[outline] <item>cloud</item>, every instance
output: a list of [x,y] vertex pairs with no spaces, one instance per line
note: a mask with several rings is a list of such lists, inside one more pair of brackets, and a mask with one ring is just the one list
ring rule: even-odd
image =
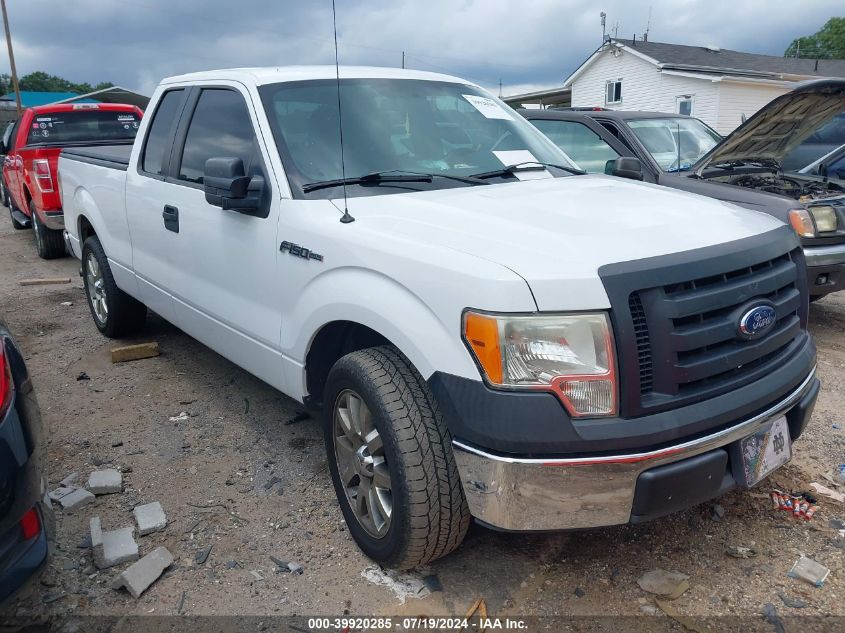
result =
[[[9,0],[9,12],[19,74],[40,70],[80,82],[108,81],[150,93],[161,77],[192,71],[224,67],[326,63],[334,63],[330,0],[293,1],[289,0],[134,0],[128,3],[81,0],[60,3],[53,0]],[[641,36],[648,21],[649,3],[577,0],[337,0],[340,63],[400,66],[404,50],[406,66],[460,75],[496,91],[501,80],[506,95],[560,84],[601,42],[600,10],[606,11],[608,31],[612,32],[618,21],[620,37]],[[794,37],[813,33],[842,7],[837,1],[821,0],[794,2],[703,0],[652,0],[651,5],[650,40],[699,45],[715,44],[725,48],[780,55]]]

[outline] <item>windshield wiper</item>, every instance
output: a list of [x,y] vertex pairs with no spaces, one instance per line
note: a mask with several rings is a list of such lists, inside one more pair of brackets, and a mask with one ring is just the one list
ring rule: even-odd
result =
[[303,193],[308,193],[320,189],[346,185],[365,184],[376,184],[398,182],[432,182],[432,176],[425,174],[418,175],[414,174],[394,174],[387,172],[374,172],[361,176],[335,179],[304,184],[302,187]]
[[433,178],[442,178],[474,185],[486,185],[490,183],[473,176],[461,176],[449,174],[417,172],[397,169],[369,173],[363,176],[323,181],[305,184],[302,188],[305,194],[319,189],[352,184],[375,184],[397,182],[432,182]]
[[514,164],[499,169],[472,175],[471,177],[479,179],[485,179],[510,175],[514,175],[517,171],[522,171],[541,170],[550,167],[559,169],[575,175],[582,175],[587,173],[581,170],[561,165],[536,161],[526,161]]

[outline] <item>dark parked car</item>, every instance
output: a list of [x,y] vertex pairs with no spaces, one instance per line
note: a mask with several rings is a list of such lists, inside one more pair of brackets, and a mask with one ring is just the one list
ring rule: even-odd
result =
[[0,604],[13,594],[45,564],[48,554],[48,526],[51,522],[51,510],[45,495],[46,490],[42,467],[42,424],[30,377],[21,354],[4,323],[0,319]]
[[[697,119],[680,115],[645,112],[525,110],[519,111],[587,171],[612,172],[613,162],[607,162],[601,170],[601,159],[611,161],[620,156],[638,158],[641,170],[625,170],[626,176],[707,196],[770,214],[791,225],[800,236],[807,264],[809,293],[814,300],[836,290],[845,289],[845,182],[831,174],[827,177],[784,170],[781,162],[816,130],[821,129],[845,109],[845,80],[817,80],[804,84],[771,102],[724,139]],[[563,131],[563,127],[579,123],[601,138],[597,139],[581,130],[576,133]]]

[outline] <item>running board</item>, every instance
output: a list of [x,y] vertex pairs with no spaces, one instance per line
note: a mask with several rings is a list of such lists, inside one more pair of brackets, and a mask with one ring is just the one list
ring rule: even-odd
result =
[[31,226],[31,219],[20,211],[15,209],[11,209],[11,214],[15,221],[23,225],[28,228],[32,227]]

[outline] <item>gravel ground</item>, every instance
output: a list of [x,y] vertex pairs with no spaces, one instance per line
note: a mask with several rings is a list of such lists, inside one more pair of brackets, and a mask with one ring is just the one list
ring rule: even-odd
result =
[[[845,517],[845,505],[824,499],[813,522],[800,521],[771,509],[767,494],[773,485],[800,491],[845,459],[845,296],[829,297],[811,306],[810,326],[819,346],[819,372],[824,386],[810,428],[794,447],[795,458],[758,490],[736,491],[717,501],[648,524],[552,535],[504,535],[475,526],[459,551],[411,575],[413,581],[434,574],[443,589],[401,602],[395,586],[378,585],[361,576],[372,564],[358,550],[346,530],[331,486],[318,423],[298,417],[300,406],[152,314],[144,335],[130,342],[158,341],[163,354],[156,358],[112,365],[109,358],[110,343],[93,326],[74,259],[43,261],[35,255],[31,231],[14,231],[5,210],[0,218],[0,311],[26,352],[49,435],[47,451],[51,486],[73,472],[83,480],[98,467],[116,466],[124,471],[125,492],[104,496],[73,515],[56,511],[57,541],[53,558],[41,577],[0,611],[0,620],[11,616],[238,615],[462,615],[480,598],[492,616],[657,614],[653,621],[675,626],[635,582],[644,572],[658,568],[688,574],[690,589],[670,605],[682,618],[739,615],[769,631],[778,626],[762,617],[764,605],[771,603],[780,617],[801,616],[810,630],[808,615],[845,616],[845,555],[829,519]],[[96,573],[89,550],[83,547],[91,515],[100,515],[105,530],[131,526],[134,505],[160,500],[170,521],[164,532],[138,538],[142,555],[165,544],[177,562],[139,600],[109,586],[123,566]],[[822,589],[786,577],[802,552],[832,569]],[[70,276],[71,284],[21,287],[20,278]],[[303,575],[276,574],[270,556],[304,565]],[[724,552],[732,544],[753,547],[758,555],[749,559],[731,558]],[[197,554],[210,547],[208,559],[199,564]]]

